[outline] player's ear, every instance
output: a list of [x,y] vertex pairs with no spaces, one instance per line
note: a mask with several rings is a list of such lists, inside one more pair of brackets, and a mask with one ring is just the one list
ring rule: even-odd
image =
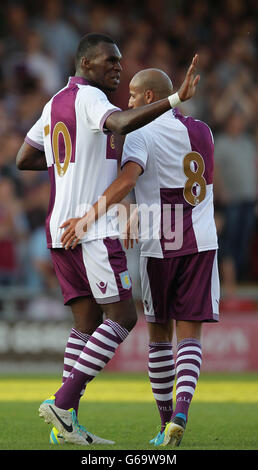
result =
[[85,69],[84,70],[89,68],[90,60],[86,57],[82,57],[81,60],[81,64],[80,62],[81,68],[81,69]]
[[154,94],[152,90],[146,90],[144,94],[144,96],[146,104],[149,104],[153,102],[154,100]]

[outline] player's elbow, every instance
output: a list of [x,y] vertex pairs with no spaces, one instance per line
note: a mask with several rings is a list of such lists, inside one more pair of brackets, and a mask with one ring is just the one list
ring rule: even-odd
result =
[[118,111],[113,113],[107,118],[105,123],[105,127],[112,132],[119,135],[125,135],[130,132],[132,131],[132,124],[128,119],[126,113],[126,111],[122,112]]
[[24,156],[21,151],[19,151],[16,157],[16,167],[20,170],[25,170],[26,168],[26,161],[24,157]]
[[115,132],[119,135],[126,135],[132,131],[132,126],[126,123],[122,123],[120,124],[122,125],[118,126],[118,130]]
[[24,141],[17,154],[16,159],[16,165],[19,170],[26,170],[28,166],[28,153],[27,146]]
[[17,154],[16,159],[16,165],[19,170],[35,170],[33,171],[47,170],[47,165],[45,156],[44,152],[37,149],[24,142],[20,148]]
[[132,131],[132,126],[130,126],[127,122],[123,122],[122,119],[119,123],[119,121],[114,123],[114,124],[109,126],[109,130],[118,135],[125,135]]
[[136,179],[132,177],[129,177],[125,179],[124,184],[124,190],[127,194],[131,192],[134,188],[136,184]]
[[123,187],[123,192],[126,194],[130,193],[134,188],[137,182],[138,178],[142,172],[142,168],[138,163],[131,161],[129,161],[124,164],[120,178],[121,183]]

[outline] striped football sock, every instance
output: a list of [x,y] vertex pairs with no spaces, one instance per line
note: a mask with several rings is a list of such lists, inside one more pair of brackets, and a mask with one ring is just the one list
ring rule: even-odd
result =
[[[86,333],[83,333],[76,329],[72,328],[70,335],[68,339],[64,355],[64,367],[63,372],[62,383],[64,383],[66,379],[69,375],[72,369],[77,361],[87,342],[90,337],[90,335]],[[79,401],[81,397],[85,393],[85,388],[83,388],[77,401],[78,402],[74,404],[74,408],[77,415],[78,413]]]
[[80,396],[81,390],[102,370],[115,354],[117,348],[127,336],[129,332],[117,323],[108,319],[100,325],[90,337],[73,368],[64,383],[55,395],[56,398],[55,403],[59,408],[66,409],[73,408]]
[[175,367],[171,343],[161,342],[163,343],[150,343],[149,348],[149,355],[148,372],[153,394],[159,411],[161,422],[161,432],[165,427],[166,423],[171,420],[173,408],[173,388],[175,377]]
[[202,359],[202,351],[201,344],[196,338],[186,338],[178,343],[177,351],[176,366],[177,383],[176,384],[176,407],[173,416],[180,414],[184,414],[187,421],[188,412],[191,401],[193,397],[199,376]]

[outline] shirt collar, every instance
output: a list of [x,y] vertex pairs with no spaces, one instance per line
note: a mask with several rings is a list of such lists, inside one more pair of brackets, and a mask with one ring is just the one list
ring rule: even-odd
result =
[[85,85],[89,85],[89,83],[85,78],[77,76],[71,76],[73,77],[69,77],[68,85],[69,83],[69,85],[78,84]]

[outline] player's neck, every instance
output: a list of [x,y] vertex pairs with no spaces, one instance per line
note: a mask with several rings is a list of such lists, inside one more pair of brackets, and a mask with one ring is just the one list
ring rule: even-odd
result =
[[83,71],[79,70],[78,69],[75,73],[75,77],[82,78],[88,82],[88,84],[98,88],[100,88],[100,86],[95,82],[90,79],[89,78]]
[[85,73],[81,70],[77,70],[76,69],[75,74],[74,76],[83,78],[88,81],[89,81],[88,78]]

